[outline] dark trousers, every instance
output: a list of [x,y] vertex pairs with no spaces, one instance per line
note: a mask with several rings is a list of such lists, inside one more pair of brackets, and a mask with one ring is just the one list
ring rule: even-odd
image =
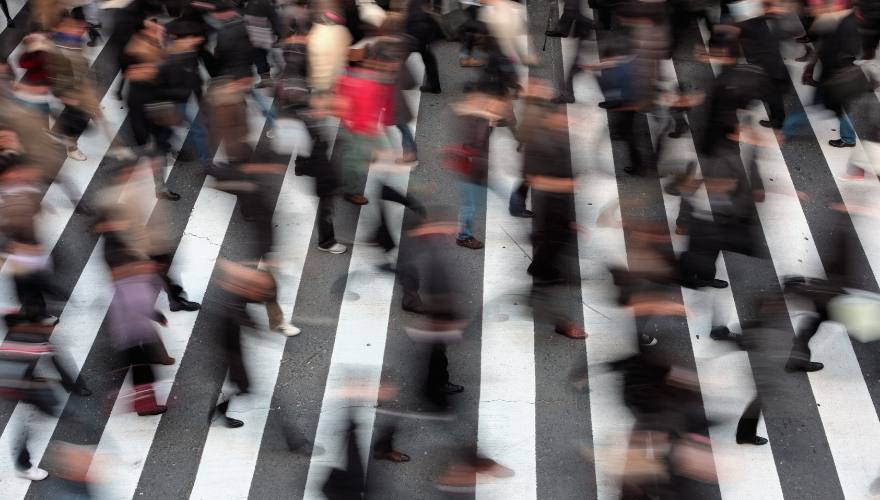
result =
[[762,405],[760,392],[747,407],[743,413],[737,425],[736,439],[740,441],[744,441],[748,442],[753,441],[757,434],[757,428]]
[[428,368],[427,388],[429,399],[434,403],[442,407],[446,407],[446,399],[445,395],[437,390],[443,387],[449,382],[448,363],[448,359],[446,355],[446,345],[441,342],[437,342],[432,345],[431,350]]
[[815,304],[816,310],[818,317],[809,317],[801,329],[796,335],[793,340],[793,346],[788,363],[797,366],[803,366],[810,362],[811,356],[811,351],[809,347],[809,342],[817,332],[822,322],[829,320],[829,317],[826,305],[819,304]]
[[648,166],[646,163],[640,147],[640,137],[636,134],[635,127],[635,122],[637,114],[637,110],[626,110],[613,113],[617,118],[615,125],[615,133],[619,134],[627,144],[633,171],[640,175],[646,174],[648,170]]
[[526,201],[528,194],[529,186],[525,181],[521,181],[519,186],[511,195],[509,203],[509,212],[512,214],[519,214],[526,210]]
[[267,56],[268,52],[266,49],[258,47],[254,47],[254,63],[256,67],[258,74],[263,75],[268,75],[270,72],[270,67]]
[[751,234],[749,229],[740,224],[720,223],[694,218],[690,221],[690,237],[688,250],[681,255],[680,264],[682,275],[686,278],[696,277],[703,280],[710,280],[714,279],[718,254],[723,250],[731,251],[747,255],[751,255]]
[[440,89],[440,82],[438,64],[436,59],[428,45],[419,43],[418,52],[422,57],[425,68],[425,81],[427,86],[436,89]]
[[864,32],[861,33],[862,47],[862,59],[870,60],[874,58],[877,45],[880,43],[880,19],[869,19],[864,26]]
[[47,315],[46,310],[46,303],[43,294],[45,287],[45,281],[39,273],[34,273],[24,276],[15,276],[14,280],[18,297],[22,305],[22,311],[30,322],[35,322]]
[[235,383],[242,393],[248,392],[249,386],[249,379],[246,372],[242,357],[241,342],[241,325],[232,320],[227,320],[224,329],[224,344],[227,356],[227,361],[229,365],[229,372],[230,380]]
[[334,196],[323,196],[319,198],[317,217],[318,233],[318,246],[322,248],[328,248],[336,244],[335,234],[333,222],[333,212]]
[[766,103],[769,108],[769,120],[773,128],[777,129],[781,128],[786,116],[784,107],[783,98],[787,91],[791,82],[787,79],[772,79],[772,89],[764,93]]
[[150,365],[150,358],[146,349],[143,345],[138,345],[129,348],[124,351],[124,355],[127,363],[132,369],[133,384],[136,387],[146,384],[152,384],[155,380],[152,368]]
[[179,301],[185,293],[181,285],[174,282],[170,277],[168,273],[171,262],[171,254],[163,254],[150,257],[158,264],[158,269],[157,273],[162,281],[164,286],[163,287],[167,294],[169,302],[171,303]]
[[535,226],[539,232],[534,245],[533,261],[528,270],[534,276],[539,279],[555,275],[555,263],[563,247],[569,240],[571,233],[569,223],[573,220],[567,206],[570,201],[570,195],[558,193],[549,193],[538,190],[534,191],[536,210],[536,217]]

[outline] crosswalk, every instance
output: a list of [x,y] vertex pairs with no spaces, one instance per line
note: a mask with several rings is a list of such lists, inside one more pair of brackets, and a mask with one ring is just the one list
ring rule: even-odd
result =
[[[310,179],[288,172],[278,180],[275,225],[279,303],[287,318],[304,330],[292,339],[269,332],[264,310],[253,308],[258,330],[245,336],[244,351],[254,391],[232,400],[228,413],[246,424],[234,430],[208,420],[210,408],[227,395],[211,280],[218,258],[241,256],[248,233],[232,196],[213,189],[196,165],[177,160],[165,176],[183,199],[175,204],[154,200],[149,173],[134,177],[126,188],[142,192],[145,211],[170,220],[176,246],[172,268],[203,311],[168,313],[169,327],[160,331],[175,365],[157,367],[157,399],[170,405],[166,415],[141,418],[130,412],[130,374],[112,372],[105,321],[111,292],[100,239],[88,232],[57,183],[49,187],[37,225],[46,248],[70,261],[57,275],[70,294],[51,339],[69,352],[73,366],[96,392],[90,399],[62,396],[62,418],[43,418],[27,405],[0,405],[0,499],[49,498],[62,487],[54,476],[38,484],[14,477],[10,454],[23,427],[29,428],[32,460],[53,471],[48,451],[55,439],[96,446],[91,472],[98,498],[323,498],[321,487],[331,468],[344,465],[342,436],[351,417],[358,423],[358,439],[372,498],[444,498],[431,481],[445,473],[447,442],[476,442],[480,453],[515,471],[509,478],[478,474],[475,489],[465,495],[476,499],[617,498],[633,416],[622,401],[622,380],[607,364],[638,351],[632,312],[616,306],[609,266],[627,266],[627,237],[618,223],[631,217],[618,203],[635,193],[667,219],[675,255],[687,248],[687,238],[674,234],[680,199],[662,192],[666,179],[632,180],[621,172],[627,157],[609,137],[609,113],[595,106],[603,97],[589,74],[574,81],[578,104],[568,106],[571,169],[579,181],[573,211],[584,231],[576,240],[569,272],[580,278],[563,293],[569,313],[590,336],[582,342],[564,338],[534,320],[528,303],[531,221],[509,217],[506,196],[519,172],[515,139],[503,128],[491,136],[490,190],[475,230],[487,246],[476,252],[449,245],[463,286],[480,291],[466,296],[477,319],[450,353],[452,378],[466,387],[455,421],[446,425],[402,424],[395,446],[414,458],[408,465],[373,461],[369,450],[384,417],[376,412],[380,384],[399,385],[401,407],[417,392],[424,362],[401,333],[413,318],[399,309],[399,282],[376,266],[385,259],[380,248],[364,244],[379,222],[379,186],[384,183],[406,192],[414,185],[431,185],[418,193],[433,202],[456,205],[459,190],[451,173],[440,170],[436,147],[444,142],[445,109],[459,94],[454,87],[468,78],[452,71],[454,45],[440,47],[444,94],[423,96],[416,90],[407,92],[419,141],[421,165],[411,171],[379,164],[369,172],[365,193],[372,201],[364,207],[337,206],[337,235],[349,251],[338,257],[315,251],[316,201]],[[874,450],[880,442],[880,395],[875,346],[854,343],[839,325],[825,324],[810,346],[823,371],[789,375],[780,401],[767,402],[758,433],[771,439],[766,447],[744,447],[734,443],[736,420],[756,390],[750,356],[708,339],[710,327],[725,324],[737,332],[759,289],[779,294],[781,282],[791,274],[824,278],[830,255],[826,204],[838,202],[852,209],[848,218],[861,245],[857,251],[867,289],[877,291],[880,240],[870,206],[880,191],[880,181],[870,174],[860,183],[839,180],[853,150],[833,148],[838,120],[808,107],[810,131],[781,145],[768,128],[756,130],[768,145],[757,152],[768,199],[756,207],[769,259],[759,262],[725,254],[718,259],[716,277],[732,282],[724,290],[681,290],[676,299],[692,312],[671,331],[657,334],[662,349],[698,376],[718,480],[717,485],[699,485],[702,499],[790,498],[863,499],[880,469]],[[60,173],[93,200],[115,161],[105,156],[111,143],[94,131],[78,141],[89,161],[66,161]],[[661,170],[694,159],[699,130],[678,140],[667,139],[656,121],[646,121],[654,141],[665,141]],[[250,141],[260,159],[292,166],[300,147],[279,155],[265,136],[266,117],[249,104]],[[691,60],[675,55],[660,70],[669,85],[692,88]],[[112,132],[125,138],[127,112],[111,90],[101,103]],[[306,456],[289,453],[279,428],[293,426],[316,450]],[[582,360],[590,370],[582,391],[572,391],[564,377],[572,367],[557,360]],[[567,68],[575,49],[573,40],[553,41],[544,58]],[[801,65],[786,53],[796,98],[805,106],[812,100],[811,89],[800,84]],[[396,238],[405,230],[403,206],[389,204],[384,215]],[[17,306],[10,276],[0,274],[0,308]],[[601,39],[581,43],[586,61],[597,63]],[[802,304],[788,300],[792,332],[803,319]],[[100,89],[117,89],[120,75],[100,75]],[[171,141],[176,151],[187,141],[188,131],[179,129]],[[749,110],[750,121],[767,118],[762,105]],[[869,129],[861,113],[851,117],[857,131]],[[408,62],[417,76],[424,70],[417,54]],[[94,65],[103,60],[101,46],[87,56]],[[92,420],[89,431],[75,431],[82,417]],[[544,17],[543,6],[530,6],[530,18]],[[163,293],[157,300],[158,309],[169,309]],[[691,35],[705,39],[706,32],[694,26]],[[880,95],[868,94],[871,107],[880,103]],[[867,137],[860,134],[859,155]]]

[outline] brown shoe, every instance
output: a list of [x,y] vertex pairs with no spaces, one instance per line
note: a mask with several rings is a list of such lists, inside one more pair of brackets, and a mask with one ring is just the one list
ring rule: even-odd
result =
[[687,235],[689,234],[689,230],[681,227],[676,227],[675,233],[678,235]]
[[456,241],[459,246],[462,246],[467,248],[476,250],[484,248],[484,243],[477,240],[474,237],[470,236],[463,240],[456,238]]
[[566,336],[573,339],[585,339],[588,335],[587,333],[571,324],[568,329],[564,330],[557,327],[555,330],[557,334],[558,333]]
[[475,58],[461,58],[460,61],[460,67],[480,67],[486,64],[486,61],[474,59]]
[[385,453],[374,453],[373,458],[377,460],[388,460],[392,462],[399,463],[404,463],[410,461],[410,457],[404,454],[397,451],[392,451]]
[[359,194],[344,194],[344,199],[356,205],[363,205],[367,204],[369,200],[365,197]]

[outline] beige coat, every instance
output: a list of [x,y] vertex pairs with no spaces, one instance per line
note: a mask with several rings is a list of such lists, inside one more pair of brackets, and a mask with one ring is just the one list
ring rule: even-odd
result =
[[345,26],[339,25],[314,24],[308,35],[309,85],[322,92],[330,91],[336,77],[348,63],[349,47],[352,41],[351,34]]

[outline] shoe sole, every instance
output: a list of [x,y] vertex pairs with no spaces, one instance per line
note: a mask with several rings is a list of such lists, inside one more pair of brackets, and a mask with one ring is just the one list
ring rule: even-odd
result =
[[324,252],[331,253],[331,254],[338,255],[346,252],[347,248],[340,251],[336,251],[329,249],[318,247],[319,250]]

